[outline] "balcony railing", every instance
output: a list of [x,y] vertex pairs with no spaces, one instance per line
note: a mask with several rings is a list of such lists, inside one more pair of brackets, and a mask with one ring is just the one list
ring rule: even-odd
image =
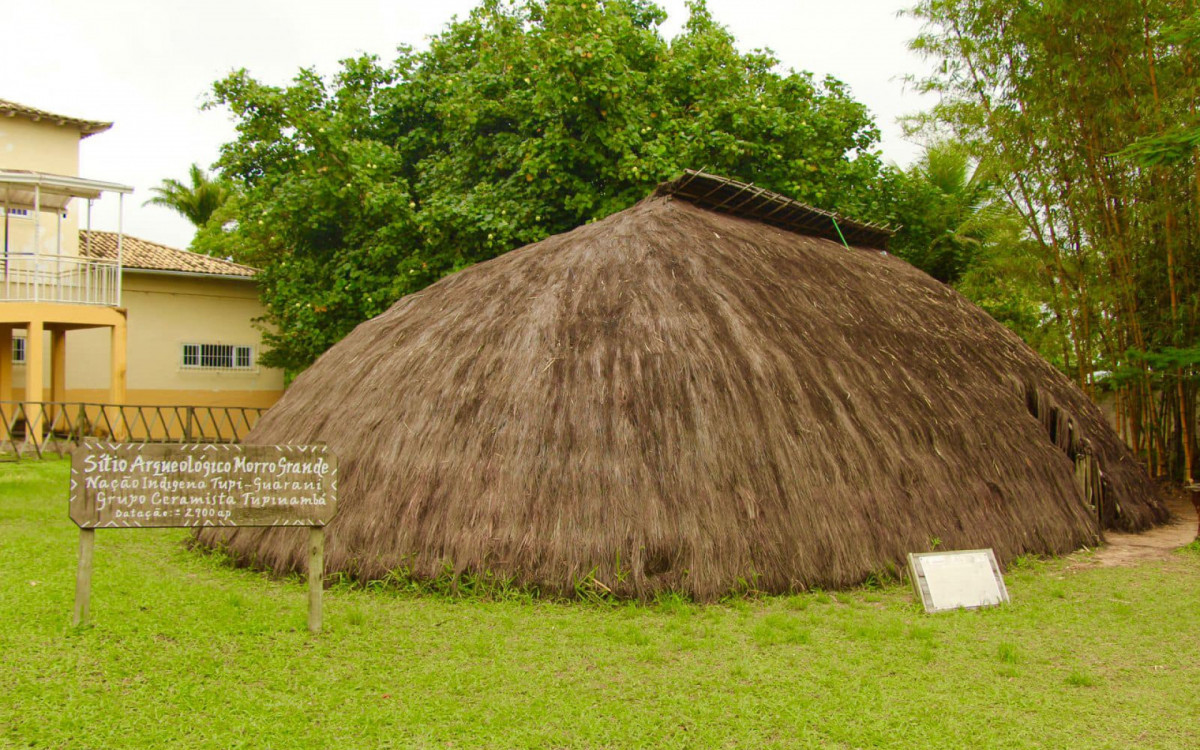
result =
[[240,442],[256,423],[266,409],[249,407],[163,405],[156,406],[71,402],[28,402],[0,401],[0,453],[10,453],[17,459],[53,452],[61,455],[86,439],[96,438],[129,442],[155,443]]
[[121,265],[115,260],[82,258],[77,256],[24,253],[10,253],[2,256],[3,265],[0,278],[0,300],[11,302],[46,302],[119,307],[121,299]]

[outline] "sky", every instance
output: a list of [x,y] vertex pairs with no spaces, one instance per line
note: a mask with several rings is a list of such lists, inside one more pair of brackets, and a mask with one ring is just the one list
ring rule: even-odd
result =
[[[136,192],[125,199],[124,230],[128,235],[185,248],[194,234],[190,223],[167,209],[142,204],[165,177],[185,180],[189,164],[212,165],[221,145],[234,137],[233,124],[224,110],[200,111],[212,82],[241,67],[262,82],[283,86],[304,66],[331,74],[340,60],[368,52],[390,61],[398,44],[421,48],[456,15],[466,15],[478,0],[206,0],[38,0],[0,0],[6,35],[0,50],[0,98],[74,117],[115,122],[113,129],[81,141],[80,176],[132,185]],[[711,15],[730,30],[742,51],[769,47],[784,66],[846,81],[854,97],[868,106],[882,132],[883,158],[905,167],[915,159],[920,147],[905,139],[896,119],[933,105],[903,82],[906,75],[924,73],[930,66],[906,48],[919,29],[918,23],[897,13],[911,3],[884,0],[708,0]],[[657,0],[670,16],[660,30],[667,39],[677,34],[686,18],[685,0]],[[93,227],[116,230],[116,197],[111,195],[95,204]]]

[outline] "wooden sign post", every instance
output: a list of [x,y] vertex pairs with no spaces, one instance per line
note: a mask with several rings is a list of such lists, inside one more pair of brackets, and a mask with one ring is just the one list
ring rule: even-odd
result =
[[138,444],[89,442],[72,452],[69,515],[81,530],[73,625],[88,622],[95,529],[104,528],[287,526],[309,527],[308,554],[309,602],[308,627],[313,633],[320,631],[324,570],[324,528],[336,513],[337,459],[323,446],[261,446],[218,444]]

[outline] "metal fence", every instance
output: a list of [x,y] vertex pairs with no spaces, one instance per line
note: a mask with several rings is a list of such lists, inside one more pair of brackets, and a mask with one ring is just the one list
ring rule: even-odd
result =
[[97,438],[146,443],[241,442],[266,409],[249,407],[162,405],[154,406],[72,402],[28,402],[2,401],[0,407],[0,452],[7,452],[19,459],[51,452],[61,455],[87,438]]

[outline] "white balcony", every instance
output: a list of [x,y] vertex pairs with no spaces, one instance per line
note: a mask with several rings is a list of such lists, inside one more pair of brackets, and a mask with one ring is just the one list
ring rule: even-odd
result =
[[117,259],[83,258],[78,252],[78,221],[73,217],[67,222],[68,205],[76,198],[86,200],[86,228],[91,230],[91,203],[105,192],[116,192],[123,209],[123,196],[133,190],[128,186],[67,176],[19,170],[0,170],[0,214],[3,245],[0,254],[0,302],[36,302],[119,307],[121,303],[121,211],[118,215]]
[[120,306],[121,266],[117,260],[91,259],[68,255],[22,254],[9,253],[2,257],[3,266],[0,278],[0,301],[13,302],[42,302],[110,306]]

